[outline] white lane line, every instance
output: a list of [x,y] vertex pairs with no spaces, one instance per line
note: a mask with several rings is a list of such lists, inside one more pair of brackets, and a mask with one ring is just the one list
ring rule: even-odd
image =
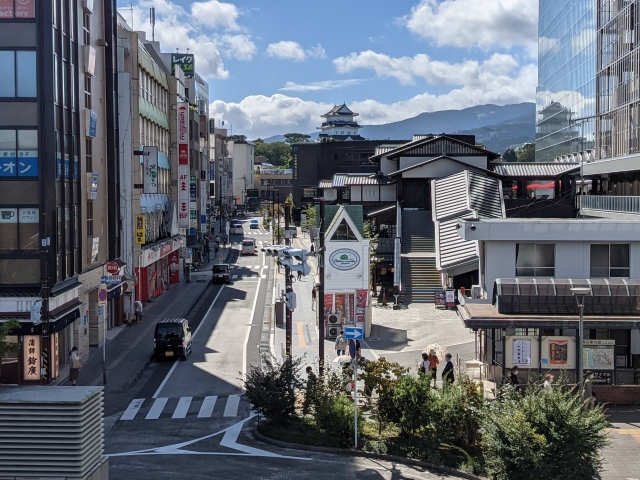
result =
[[178,405],[173,413],[172,418],[186,418],[192,399],[192,397],[180,397]]
[[140,409],[144,402],[144,399],[133,399],[126,410],[121,417],[120,420],[133,420]]
[[147,414],[145,418],[147,420],[151,420],[158,419],[162,413],[163,410],[166,405],[168,398],[156,398],[151,408]]
[[[247,351],[248,343],[251,331],[250,325],[247,330],[243,347],[243,365],[242,369],[241,374],[244,377],[247,371]],[[260,277],[257,285],[254,299],[250,317],[250,321],[253,322],[255,314],[262,278]],[[262,255],[262,264],[266,266],[266,255],[262,252],[258,255]]]
[[[205,315],[202,319],[198,327],[195,331],[192,336],[192,342],[198,333],[204,322],[206,318],[210,312],[224,289],[225,285],[223,284],[211,304]],[[179,360],[176,360],[173,365],[152,397],[154,399],[159,396],[161,391],[180,362]]]
[[269,267],[267,265],[263,265],[262,268],[262,269],[266,269]]
[[218,396],[207,396],[204,400],[199,412],[197,416],[199,418],[211,418],[215,405]]
[[247,275],[242,275],[241,278],[243,279],[247,277]]
[[256,270],[261,268],[261,266],[260,265],[256,265],[254,268],[255,270],[256,268]]
[[234,275],[233,274],[232,279],[237,279],[238,277],[238,275]]
[[267,275],[266,274],[262,274],[261,277],[261,278],[265,279],[263,278],[267,278]]
[[238,412],[239,405],[240,399],[240,395],[231,395],[228,396],[223,415],[223,417],[233,417],[237,416]]

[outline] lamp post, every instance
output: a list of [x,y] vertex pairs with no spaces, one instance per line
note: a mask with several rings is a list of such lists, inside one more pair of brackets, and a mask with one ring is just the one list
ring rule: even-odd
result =
[[582,380],[583,372],[583,325],[584,303],[584,296],[591,294],[591,288],[587,287],[574,287],[570,289],[577,301],[579,312],[579,319],[577,349],[577,364],[576,368],[577,382],[579,387],[579,391],[582,391],[583,385],[583,378]]

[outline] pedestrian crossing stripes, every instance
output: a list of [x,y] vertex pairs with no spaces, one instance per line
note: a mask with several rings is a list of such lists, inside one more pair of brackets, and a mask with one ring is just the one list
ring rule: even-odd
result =
[[239,395],[231,395],[221,397],[215,396],[170,398],[164,397],[153,399],[133,399],[120,418],[121,421],[170,419],[207,418],[222,417],[227,418],[248,416],[250,412],[249,404]]

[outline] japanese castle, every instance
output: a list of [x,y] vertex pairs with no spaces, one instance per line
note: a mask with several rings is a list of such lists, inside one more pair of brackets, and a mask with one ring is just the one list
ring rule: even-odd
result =
[[358,130],[362,127],[353,119],[360,114],[352,112],[344,103],[343,105],[335,106],[331,111],[321,116],[325,119],[320,127],[317,127],[321,132],[318,139],[320,141],[347,141],[366,140],[358,134]]

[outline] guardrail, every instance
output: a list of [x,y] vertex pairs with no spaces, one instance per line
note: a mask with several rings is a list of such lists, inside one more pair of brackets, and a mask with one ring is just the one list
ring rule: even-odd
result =
[[640,196],[619,196],[597,195],[580,195],[576,197],[576,207],[580,209],[596,210],[619,213],[640,214]]

